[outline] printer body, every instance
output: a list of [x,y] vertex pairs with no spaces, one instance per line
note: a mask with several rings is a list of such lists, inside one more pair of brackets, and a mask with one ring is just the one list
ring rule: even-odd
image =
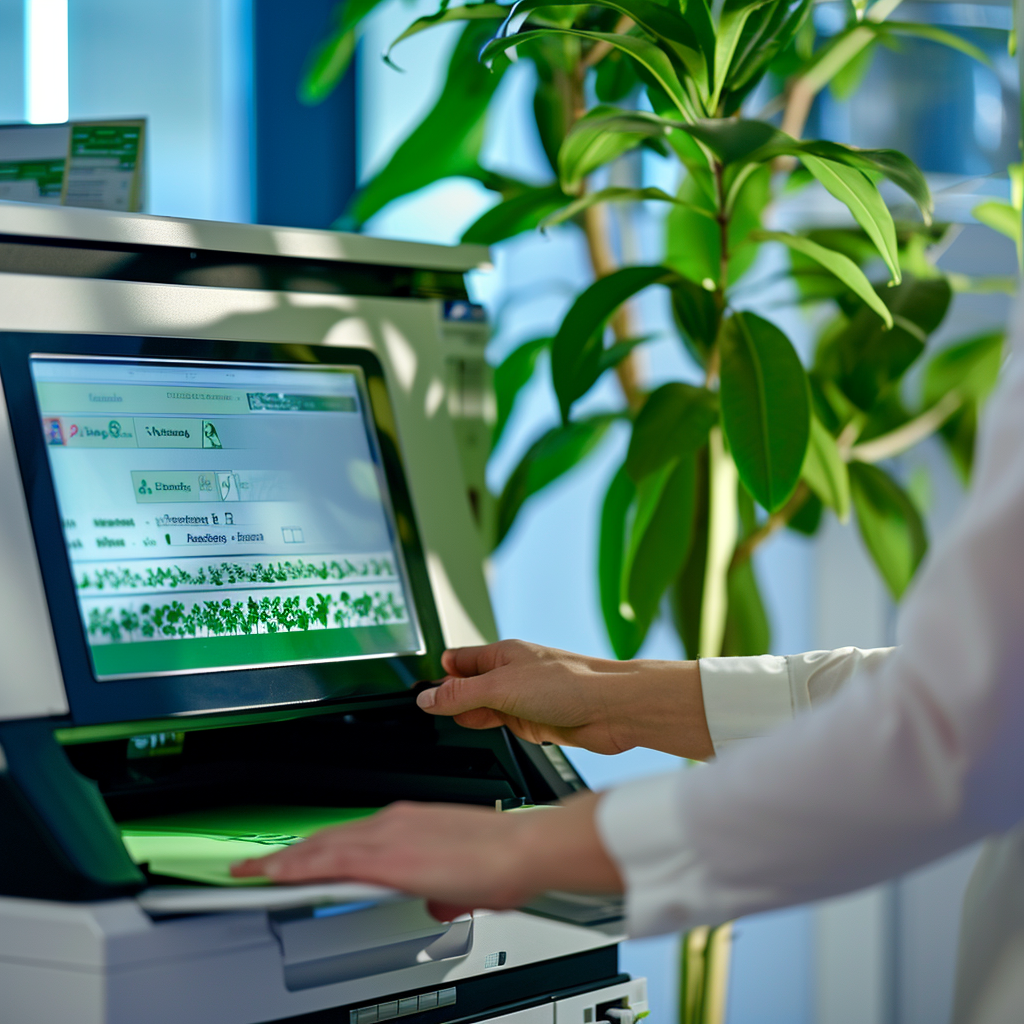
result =
[[646,985],[617,971],[622,912],[616,902],[550,894],[522,912],[476,912],[446,924],[430,917],[422,900],[387,894],[344,899],[328,886],[227,889],[203,862],[145,853],[152,841],[177,849],[266,851],[309,834],[294,822],[368,813],[395,800],[444,801],[508,809],[554,803],[585,785],[559,748],[527,744],[503,729],[477,733],[420,713],[412,699],[417,682],[438,678],[444,647],[492,641],[497,637],[484,583],[480,525],[489,513],[483,476],[489,440],[485,323],[466,295],[462,274],[487,260],[485,249],[415,245],[332,233],[218,224],[0,202],[0,851],[0,1015],[6,1024],[324,1021],[424,1024],[501,1020],[540,1024],[630,1020],[646,1011]]

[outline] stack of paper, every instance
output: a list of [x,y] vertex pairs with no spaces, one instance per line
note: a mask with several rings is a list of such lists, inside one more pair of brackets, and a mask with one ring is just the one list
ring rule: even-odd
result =
[[252,806],[224,808],[122,822],[122,837],[129,854],[136,863],[147,864],[150,873],[218,886],[239,886],[268,885],[268,880],[261,878],[235,879],[230,874],[230,865],[242,859],[264,856],[307,837],[322,828],[370,816],[377,808],[350,808]]

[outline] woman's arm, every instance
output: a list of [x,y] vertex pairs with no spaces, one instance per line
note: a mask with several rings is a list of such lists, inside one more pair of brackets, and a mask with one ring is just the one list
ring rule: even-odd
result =
[[696,662],[636,660],[623,662],[583,656],[511,639],[486,646],[445,651],[443,665],[449,674],[438,686],[419,693],[418,705],[430,714],[450,716],[466,728],[487,729],[503,725],[530,742],[555,742],[611,755],[640,745],[702,761],[714,753],[704,711],[701,681]]
[[602,836],[627,881],[630,932],[644,935],[846,892],[899,873],[1024,820],[1024,444],[1024,366],[1018,349],[989,411],[976,466],[975,484],[964,513],[951,533],[931,552],[904,603],[898,629],[901,645],[872,672],[861,673],[823,706],[764,737],[736,747],[706,769],[649,779],[613,790],[597,810]]

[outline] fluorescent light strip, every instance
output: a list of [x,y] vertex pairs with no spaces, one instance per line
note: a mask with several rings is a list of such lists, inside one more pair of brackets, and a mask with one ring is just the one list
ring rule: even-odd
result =
[[68,120],[69,108],[68,64],[68,0],[25,0],[26,104],[27,121],[34,124],[63,122]]

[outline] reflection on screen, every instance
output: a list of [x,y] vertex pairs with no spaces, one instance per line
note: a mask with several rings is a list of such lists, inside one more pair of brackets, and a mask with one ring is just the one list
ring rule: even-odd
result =
[[423,646],[363,394],[360,370],[86,359],[33,356],[32,372],[78,600],[96,678],[103,679],[423,652]]

